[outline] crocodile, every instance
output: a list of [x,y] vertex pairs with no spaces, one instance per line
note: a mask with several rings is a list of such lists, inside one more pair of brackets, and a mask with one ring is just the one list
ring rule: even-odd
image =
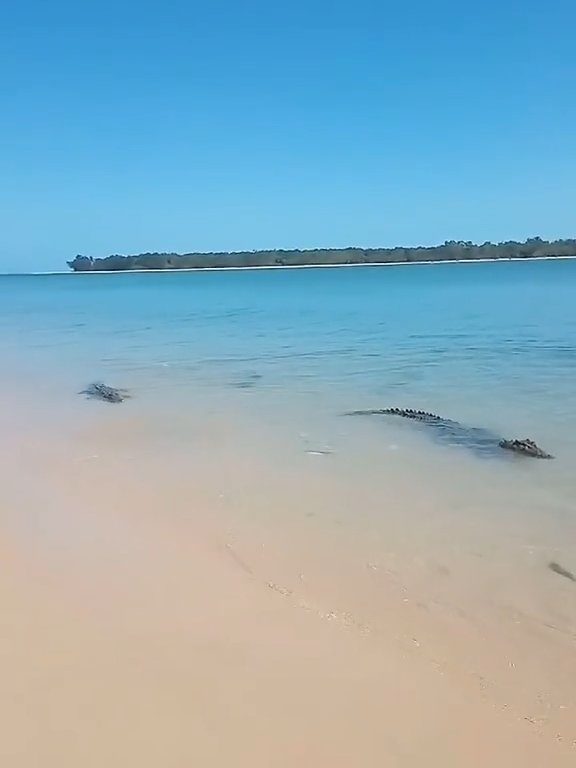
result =
[[523,456],[551,460],[553,456],[544,451],[533,441],[529,439],[505,439],[491,431],[480,427],[471,427],[426,411],[393,407],[391,408],[351,411],[346,415],[373,415],[396,416],[420,422],[433,427],[436,438],[443,442],[451,445],[464,446],[482,456],[491,456],[498,455],[501,448]]
[[86,394],[88,397],[98,399],[112,403],[119,403],[124,401],[129,395],[126,390],[111,387],[99,382],[97,382],[89,385],[81,394]]
[[549,454],[542,449],[533,441],[527,438],[522,439],[504,439],[500,440],[499,445],[500,448],[512,451],[519,454],[536,458],[545,459],[550,459],[555,458],[550,454]]

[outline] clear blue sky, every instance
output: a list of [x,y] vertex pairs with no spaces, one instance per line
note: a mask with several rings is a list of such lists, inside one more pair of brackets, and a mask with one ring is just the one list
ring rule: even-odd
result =
[[58,268],[78,252],[97,256],[118,252],[250,249],[273,247],[361,246],[433,244],[447,239],[500,240],[539,234],[548,238],[576,236],[576,3],[572,0],[486,0],[474,4],[452,0],[433,2],[251,1],[44,0],[3,0],[0,11],[0,271]]

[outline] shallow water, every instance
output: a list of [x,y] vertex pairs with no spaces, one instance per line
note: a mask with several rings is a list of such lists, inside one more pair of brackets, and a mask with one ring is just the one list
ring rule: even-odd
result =
[[76,362],[76,369],[121,374],[133,370],[150,375],[155,367],[186,368],[204,383],[242,382],[257,374],[263,377],[261,384],[319,390],[338,385],[368,396],[396,391],[433,400],[461,393],[465,386],[474,395],[493,387],[495,400],[547,395],[552,402],[556,395],[574,394],[569,385],[575,366],[576,314],[574,310],[576,261],[546,261],[307,270],[145,274],[0,276],[3,347],[19,344],[22,352],[59,349],[59,364]]
[[[375,637],[389,637],[422,650],[434,667],[475,681],[501,706],[574,740],[576,605],[575,583],[549,567],[551,562],[576,573],[576,440],[576,260],[273,271],[0,277],[0,353],[3,364],[0,448],[4,470],[1,523],[5,534],[55,559],[74,581],[82,569],[95,568],[101,588],[110,581],[110,563],[124,575],[123,555],[145,540],[150,519],[170,530],[186,521],[191,538],[208,525],[239,573],[304,610]],[[349,410],[402,406],[436,412],[469,428],[450,438],[404,419],[345,416]],[[532,438],[557,457],[554,461],[529,460],[503,452],[473,450],[486,435]],[[133,397],[120,404],[101,403],[78,394],[96,380],[131,390]],[[102,519],[110,520],[111,534],[100,532]]]
[[[266,425],[268,438],[256,437],[264,454],[271,435],[293,458],[301,454],[372,467],[374,452],[386,452],[374,472],[385,478],[400,471],[411,477],[417,465],[420,482],[431,483],[443,499],[456,492],[463,515],[478,516],[477,502],[487,502],[492,483],[501,495],[489,501],[490,507],[506,504],[506,518],[532,517],[555,527],[559,544],[572,541],[561,525],[575,525],[576,487],[573,472],[576,449],[576,261],[545,261],[296,270],[94,275],[78,274],[0,277],[0,349],[8,393],[28,392],[29,428],[53,416],[61,429],[86,419],[118,418],[118,412],[77,395],[93,380],[131,389],[135,398],[117,407],[161,431],[163,450],[178,449],[191,438],[183,413],[244,414],[247,423]],[[472,428],[451,436],[404,420],[377,416],[354,420],[341,414],[356,409],[393,406],[430,410]],[[530,461],[497,451],[474,450],[478,435],[531,438],[557,457],[553,462]]]
[[[576,261],[557,261],[422,265],[364,268],[140,274],[0,276],[0,349],[8,388],[33,386],[40,414],[43,400],[62,411],[61,419],[80,418],[88,410],[77,394],[95,379],[133,390],[135,401],[122,405],[168,416],[184,409],[233,407],[276,426],[278,434],[296,440],[297,449],[319,450],[336,442],[345,450],[344,432],[360,430],[369,451],[374,440],[403,451],[405,465],[422,454],[433,463],[446,460],[445,485],[454,484],[453,467],[481,454],[465,431],[452,440],[420,425],[375,416],[352,425],[341,414],[360,408],[406,407],[429,410],[496,437],[530,437],[558,458],[549,464],[520,461],[501,453],[509,486],[528,485],[549,507],[567,510],[575,504],[576,488],[572,470],[576,451]],[[315,422],[317,436],[305,437]]]
[[576,459],[576,409],[576,261],[548,261],[269,271],[143,274],[0,276],[0,351],[7,374],[37,376],[46,388],[60,389],[65,401],[95,379],[135,389],[141,397],[181,403],[200,390],[225,399],[236,389],[272,409],[322,410],[327,414],[359,408],[379,408],[394,405],[423,409],[508,437],[533,437],[564,463]]

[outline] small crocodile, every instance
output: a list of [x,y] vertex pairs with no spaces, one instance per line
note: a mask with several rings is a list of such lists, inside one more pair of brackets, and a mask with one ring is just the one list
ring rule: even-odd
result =
[[124,401],[129,395],[126,390],[111,387],[99,382],[97,382],[89,385],[81,394],[86,394],[88,397],[103,400],[112,403],[119,403]]
[[351,411],[348,415],[374,415],[397,416],[433,426],[436,437],[441,441],[451,445],[464,446],[483,456],[490,456],[498,454],[500,449],[508,450],[522,456],[545,459],[552,459],[553,457],[537,446],[535,442],[529,439],[504,439],[487,429],[467,426],[453,420],[444,418],[429,412],[418,410],[399,408],[387,408],[383,409]]

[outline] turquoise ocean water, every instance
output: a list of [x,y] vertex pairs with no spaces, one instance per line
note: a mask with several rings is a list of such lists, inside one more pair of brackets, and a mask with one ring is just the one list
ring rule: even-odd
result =
[[391,404],[423,408],[503,428],[524,426],[536,434],[560,431],[564,441],[576,427],[576,260],[356,268],[148,274],[0,276],[0,349],[5,366],[25,369],[74,389],[94,379],[147,388],[233,387],[339,397],[353,407],[380,407]]
[[271,417],[290,410],[338,416],[344,410],[398,406],[429,410],[503,436],[532,437],[558,457],[568,479],[576,448],[576,260],[422,265],[359,268],[227,271],[173,273],[67,274],[0,277],[0,352],[6,376],[37,385],[46,397],[76,402],[78,391],[95,379],[132,389],[139,398],[181,408],[194,401],[194,393],[228,399],[242,395]]
[[[565,611],[567,627],[574,616],[566,607],[572,596],[556,574],[549,583],[548,560],[557,560],[573,571],[576,519],[576,260],[353,268],[128,274],[76,274],[0,277],[0,346],[4,391],[0,404],[5,448],[10,454],[12,443],[37,440],[36,423],[52,418],[35,458],[22,461],[24,478],[15,478],[15,496],[42,465],[55,430],[60,436],[90,420],[95,430],[74,449],[79,459],[108,455],[118,444],[120,473],[141,445],[166,465],[184,458],[184,473],[193,488],[204,465],[213,497],[232,498],[269,524],[269,510],[280,516],[275,499],[282,494],[285,517],[307,521],[306,514],[324,515],[323,537],[352,529],[363,561],[404,552],[402,579],[420,578],[427,590],[434,575],[422,565],[434,556],[443,563],[467,553],[468,561],[458,567],[505,584],[510,601],[537,615]],[[487,462],[464,448],[438,442],[416,425],[397,419],[344,419],[343,411],[390,406],[422,408],[505,437],[531,437],[558,458],[550,463],[503,455]],[[94,379],[132,390],[133,399],[119,406],[87,401],[78,393]],[[242,463],[248,451],[279,468],[280,484],[255,474],[247,491],[252,464]],[[236,411],[261,424],[252,432],[232,425]],[[230,457],[245,467],[239,475],[230,470]],[[360,527],[368,543],[359,548]],[[12,409],[23,394],[24,408]],[[452,581],[456,590],[466,579]]]

